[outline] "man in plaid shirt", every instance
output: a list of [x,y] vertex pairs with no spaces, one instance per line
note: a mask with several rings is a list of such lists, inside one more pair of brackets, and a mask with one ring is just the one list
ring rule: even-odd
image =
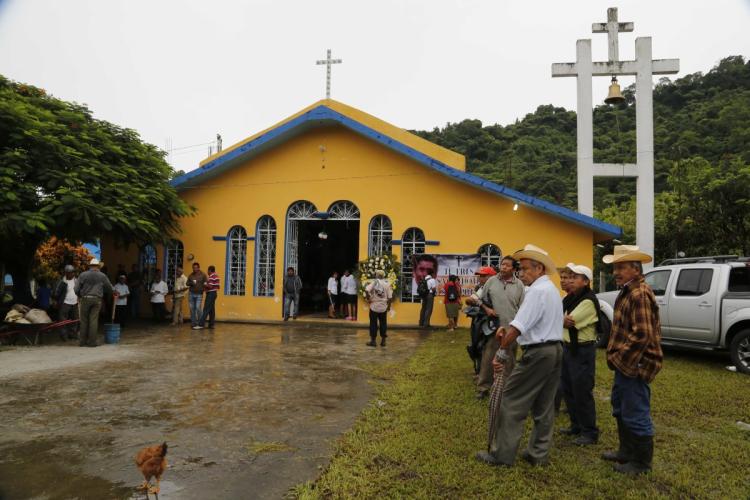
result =
[[650,384],[662,367],[663,356],[660,344],[661,338],[659,311],[653,292],[643,277],[642,264],[651,262],[652,257],[640,251],[637,246],[620,245],[614,247],[614,254],[604,256],[603,262],[614,266],[613,272],[616,284],[622,289],[615,302],[611,334],[607,350],[607,364],[616,373],[611,396],[613,415],[617,420],[619,439],[619,450],[615,452],[604,452],[602,459],[616,462],[614,469],[629,476],[648,472],[652,465],[654,428],[650,413]]

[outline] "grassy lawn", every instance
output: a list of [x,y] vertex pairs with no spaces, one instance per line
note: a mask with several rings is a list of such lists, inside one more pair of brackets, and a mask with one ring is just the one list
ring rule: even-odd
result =
[[[330,465],[316,482],[300,485],[291,493],[298,498],[657,498],[750,498],[750,432],[737,429],[736,421],[750,422],[750,377],[725,370],[721,357],[667,351],[665,365],[652,386],[652,411],[657,431],[653,472],[636,480],[612,472],[611,465],[599,459],[600,452],[615,447],[617,437],[608,399],[613,379],[600,349],[595,392],[599,424],[602,434],[599,445],[580,449],[570,439],[555,433],[549,468],[532,467],[519,458],[514,468],[493,468],[475,461],[473,453],[486,447],[487,403],[474,400],[471,366],[465,351],[468,332],[462,329],[454,334],[437,332],[425,341],[408,363],[378,369],[376,374],[383,382],[377,396],[360,417],[352,429],[337,442]],[[567,426],[567,415],[557,417],[556,428]],[[519,453],[528,439],[525,435]]]

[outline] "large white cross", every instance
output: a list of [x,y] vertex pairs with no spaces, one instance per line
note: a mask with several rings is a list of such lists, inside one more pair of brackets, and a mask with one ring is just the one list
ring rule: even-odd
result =
[[592,33],[608,33],[608,53],[610,62],[619,61],[619,53],[618,32],[632,32],[634,29],[634,25],[632,22],[618,23],[618,12],[617,8],[609,8],[607,12],[607,23],[592,23]]
[[326,99],[330,99],[331,68],[331,64],[337,64],[342,63],[342,59],[331,59],[331,50],[327,48],[327,58],[324,60],[320,60],[316,61],[316,65],[326,65]]
[[[577,77],[577,163],[578,209],[580,213],[593,216],[593,191],[594,177],[636,177],[636,202],[636,242],[644,252],[654,255],[654,167],[652,74],[673,74],[679,72],[679,59],[652,60],[652,37],[640,37],[635,40],[635,61],[619,61],[618,33],[633,31],[633,23],[618,23],[616,8],[609,8],[607,17],[608,23],[592,23],[593,33],[608,33],[609,58],[608,62],[592,62],[591,39],[578,39],[576,63],[556,63],[552,65],[552,77]],[[612,76],[617,75],[636,75],[636,164],[595,164],[593,154],[593,123],[592,78],[596,76]]]

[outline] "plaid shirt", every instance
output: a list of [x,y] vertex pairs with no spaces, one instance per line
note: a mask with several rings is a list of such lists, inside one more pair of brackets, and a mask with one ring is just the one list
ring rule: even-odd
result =
[[646,284],[643,276],[633,280],[622,289],[616,300],[610,338],[607,349],[607,361],[610,369],[619,371],[631,378],[640,378],[650,384],[662,367],[663,355],[660,343],[661,339],[661,332],[658,306],[651,288]]

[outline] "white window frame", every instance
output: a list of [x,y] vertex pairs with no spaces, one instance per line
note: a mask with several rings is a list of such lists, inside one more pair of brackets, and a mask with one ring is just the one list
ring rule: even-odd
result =
[[402,251],[402,268],[401,277],[402,281],[401,298],[401,302],[420,302],[412,293],[412,280],[413,274],[412,259],[412,255],[425,253],[425,238],[424,231],[416,227],[412,227],[403,232],[401,243]]
[[173,291],[176,278],[176,269],[179,265],[181,267],[183,263],[184,247],[182,242],[178,240],[171,240],[165,247],[165,271],[165,280],[170,291]]
[[477,252],[480,256],[481,266],[488,266],[492,267],[499,266],[503,256],[500,247],[494,244],[490,243],[486,243],[479,247]]
[[373,256],[387,254],[391,254],[392,240],[392,223],[389,217],[381,214],[373,217],[370,222],[368,230],[368,256]]
[[259,218],[256,226],[254,282],[253,295],[270,297],[274,296],[275,290],[275,267],[276,255],[277,227],[274,219],[269,215],[265,215]]
[[225,295],[242,296],[246,295],[246,274],[247,252],[247,232],[243,226],[235,225],[228,231],[226,240],[227,248],[227,261]]

